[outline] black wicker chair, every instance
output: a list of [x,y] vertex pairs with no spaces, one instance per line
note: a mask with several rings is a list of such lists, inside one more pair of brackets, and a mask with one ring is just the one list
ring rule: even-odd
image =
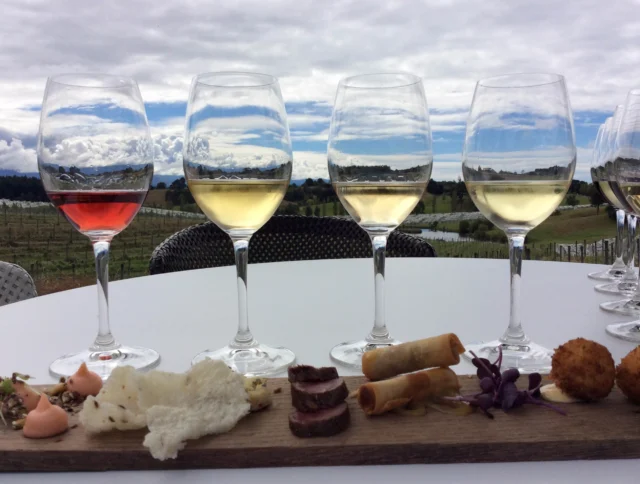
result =
[[[249,254],[249,263],[328,259],[353,258],[366,258],[372,256],[371,242],[368,235],[352,220],[332,217],[280,216],[274,216],[251,239]],[[150,275],[203,268],[235,265],[232,243],[228,235],[211,222],[186,228],[169,237],[154,250],[150,262]],[[390,235],[387,247],[387,255],[391,257],[436,257],[435,251],[432,246],[423,239],[395,231]]]

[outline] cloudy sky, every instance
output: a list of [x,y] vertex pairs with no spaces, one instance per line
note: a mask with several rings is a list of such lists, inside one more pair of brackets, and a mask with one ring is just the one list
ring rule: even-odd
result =
[[103,2],[80,0],[23,0],[3,2],[2,42],[0,80],[0,169],[31,173],[36,171],[35,138],[45,81],[48,75],[71,72],[100,72],[132,76],[139,82],[156,144],[156,173],[180,175],[183,121],[190,81],[196,73],[223,70],[245,70],[269,73],[280,78],[294,144],[294,178],[326,177],[326,137],[337,81],[347,75],[384,71],[408,71],[423,77],[431,114],[435,158],[434,179],[454,179],[460,172],[460,155],[466,117],[477,78],[524,71],[549,71],[566,75],[579,143],[577,178],[587,179],[591,149],[598,127],[631,88],[640,86],[640,0],[413,0],[327,1],[289,0],[228,1],[192,0],[134,0]]

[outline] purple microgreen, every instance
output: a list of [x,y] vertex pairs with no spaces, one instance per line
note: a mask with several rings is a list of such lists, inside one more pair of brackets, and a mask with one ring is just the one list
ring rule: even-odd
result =
[[532,393],[533,396],[538,397],[540,393],[540,387],[542,383],[542,376],[538,373],[531,373],[528,377],[529,381],[528,386],[528,391]]
[[501,408],[505,412],[525,404],[532,404],[549,408],[565,416],[565,411],[540,399],[540,387],[542,383],[542,377],[537,373],[533,373],[528,376],[528,390],[517,390],[516,382],[521,374],[517,368],[510,368],[501,373],[501,367],[503,360],[502,348],[498,347],[498,357],[494,363],[485,358],[481,358],[472,352],[472,363],[477,369],[477,375],[481,392],[474,395],[448,397],[451,401],[464,402],[475,408],[479,409],[488,417],[493,419],[494,415],[489,411],[492,407]]
[[502,387],[502,396],[501,407],[505,412],[511,409],[514,405],[518,397],[519,392],[514,382],[503,382]]
[[491,368],[492,364],[487,359],[483,358],[479,358],[475,353],[471,352],[473,356],[472,363],[477,369],[477,377],[480,379],[487,377],[491,378],[495,375]]
[[481,379],[480,383],[480,387],[483,393],[492,393],[495,389],[495,385],[494,380],[490,377],[486,377]]
[[511,368],[506,370],[501,374],[501,378],[503,382],[508,382],[515,383],[518,379],[520,375],[519,371],[515,368]]
[[500,368],[502,364],[503,355],[502,346],[498,346],[498,356],[495,362],[494,361],[494,365]]
[[568,416],[567,412],[562,409],[543,400],[538,398],[534,398],[529,392],[524,392],[528,395],[526,403],[528,403],[540,406],[546,407],[564,416]]

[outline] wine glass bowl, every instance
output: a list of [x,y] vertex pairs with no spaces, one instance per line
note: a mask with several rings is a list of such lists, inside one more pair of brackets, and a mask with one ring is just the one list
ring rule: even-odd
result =
[[362,352],[398,343],[390,335],[386,327],[384,301],[385,265],[385,250],[388,235],[401,224],[421,199],[430,177],[433,162],[431,133],[427,103],[421,79],[411,74],[401,73],[379,73],[350,77],[340,81],[336,94],[329,135],[328,150],[328,170],[335,192],[348,213],[369,235],[372,242],[374,265],[375,303],[374,327],[364,340],[339,344],[332,349],[330,355],[337,363],[354,368],[361,368]]
[[55,376],[70,376],[83,363],[106,379],[116,366],[129,365],[142,370],[152,368],[159,363],[159,354],[152,349],[120,345],[114,338],[109,327],[108,306],[108,272],[109,246],[112,238],[126,228],[138,212],[147,194],[153,175],[153,147],[143,101],[136,82],[130,78],[107,75],[81,74],[68,74],[48,78],[42,107],[37,146],[39,171],[44,188],[52,202],[76,230],[89,238],[93,246],[98,280],[99,331],[94,344],[87,350],[61,357],[52,363],[49,371]]
[[295,355],[287,348],[267,346],[255,340],[249,328],[247,304],[247,266],[250,237],[265,224],[278,208],[289,186],[292,170],[292,150],[285,108],[277,79],[269,75],[237,72],[219,72],[198,75],[193,79],[189,97],[183,152],[184,171],[188,186],[197,204],[209,219],[229,235],[233,242],[236,262],[239,305],[239,326],[235,337],[229,345],[217,350],[205,350],[194,358],[194,363],[206,358],[220,359],[239,373],[258,376],[278,374],[295,361]]
[[517,368],[523,372],[550,370],[551,351],[531,341],[522,328],[520,317],[521,268],[525,237],[528,232],[546,219],[563,200],[570,186],[576,163],[576,149],[572,115],[564,78],[556,74],[534,73],[501,76],[479,81],[476,86],[467,124],[463,153],[462,172],[471,198],[481,213],[506,234],[509,241],[511,278],[511,306],[509,326],[501,338],[487,343],[465,345],[467,349],[466,357],[473,358],[472,353],[493,360],[502,348],[505,365]]

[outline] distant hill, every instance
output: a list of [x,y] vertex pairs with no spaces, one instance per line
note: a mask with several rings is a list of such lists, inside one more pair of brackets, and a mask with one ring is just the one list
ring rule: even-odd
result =
[[0,169],[0,177],[12,176],[31,177],[39,178],[39,173],[35,172],[36,173],[27,173],[19,172],[14,170]]

